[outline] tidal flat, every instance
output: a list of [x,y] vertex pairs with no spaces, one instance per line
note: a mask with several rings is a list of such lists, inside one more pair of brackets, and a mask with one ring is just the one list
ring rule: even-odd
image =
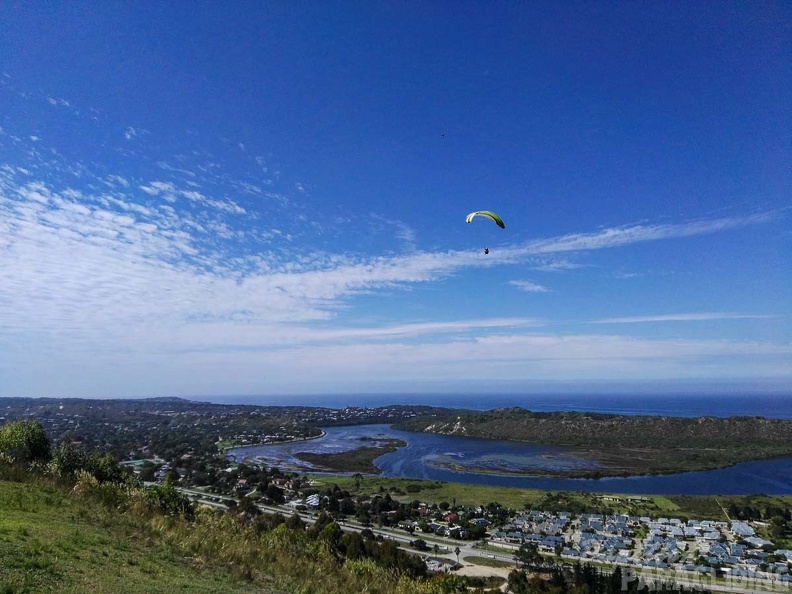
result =
[[372,442],[376,445],[369,445],[337,453],[326,453],[304,452],[296,453],[295,457],[311,464],[317,469],[323,469],[334,472],[372,474],[379,474],[383,471],[374,464],[374,460],[385,454],[395,451],[399,448],[407,445],[405,441],[397,439],[376,440],[361,436],[360,441],[364,443]]

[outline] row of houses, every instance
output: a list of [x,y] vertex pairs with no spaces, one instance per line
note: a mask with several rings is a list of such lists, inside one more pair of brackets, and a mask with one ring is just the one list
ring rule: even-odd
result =
[[622,514],[607,515],[595,514],[582,514],[578,518],[567,512],[557,513],[534,511],[518,516],[500,530],[491,533],[490,542],[514,549],[527,542],[535,542],[542,553],[607,563],[656,568],[671,568],[708,573],[717,567],[722,573],[747,577],[769,577],[785,581],[792,581],[792,550],[773,550],[773,542],[757,536],[752,526],[744,522],[722,522],[707,520],[636,517]]

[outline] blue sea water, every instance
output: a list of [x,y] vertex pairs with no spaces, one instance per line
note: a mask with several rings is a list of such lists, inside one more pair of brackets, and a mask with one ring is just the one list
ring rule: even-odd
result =
[[379,407],[389,405],[423,405],[480,410],[518,406],[534,411],[581,411],[630,415],[703,416],[760,416],[792,419],[792,394],[780,394],[752,393],[723,395],[713,394],[560,394],[542,395],[528,394],[427,394],[411,393],[407,394],[371,394],[284,396],[246,396],[211,398],[217,402],[274,406],[291,405],[336,408],[351,406],[364,407]]

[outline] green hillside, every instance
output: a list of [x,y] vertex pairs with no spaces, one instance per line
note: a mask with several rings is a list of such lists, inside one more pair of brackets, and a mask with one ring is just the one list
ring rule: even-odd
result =
[[274,588],[251,588],[251,584],[217,564],[207,564],[183,554],[149,530],[141,531],[141,523],[127,516],[114,514],[85,500],[72,496],[65,489],[39,482],[23,483],[0,481],[0,593],[43,592],[136,592],[180,592],[184,593],[233,592],[277,592]]
[[160,483],[145,487],[107,455],[90,454],[63,441],[54,449],[41,423],[25,420],[0,425],[0,594],[43,592],[167,593],[172,592],[241,592],[331,594],[364,591],[374,594],[427,594],[466,591],[466,581],[453,576],[429,574],[424,560],[400,549],[395,542],[356,532],[344,532],[328,514],[320,513],[309,525],[297,516],[264,513],[247,497],[226,511],[203,505],[196,506],[166,478]]
[[234,593],[238,592],[326,594],[355,592],[415,594],[463,591],[453,577],[412,577],[395,562],[395,550],[386,550],[379,559],[352,553],[332,522],[316,533],[302,526],[290,528],[286,519],[260,516],[252,521],[242,513],[221,514],[200,508],[192,519],[147,511],[134,492],[121,502],[93,482],[93,493],[78,485],[75,491],[43,477],[27,476],[23,482],[0,479],[0,594],[15,594],[45,592],[74,593],[96,592],[119,593]]

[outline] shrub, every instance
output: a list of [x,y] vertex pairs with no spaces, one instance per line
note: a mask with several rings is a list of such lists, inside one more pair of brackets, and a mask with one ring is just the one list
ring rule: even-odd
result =
[[146,489],[145,494],[145,498],[150,507],[158,511],[167,516],[182,516],[190,518],[194,515],[194,509],[192,503],[189,498],[174,487],[170,480],[166,479],[160,484]]
[[49,460],[51,453],[51,442],[40,422],[28,421],[11,421],[0,427],[0,453],[4,454],[15,463],[21,463],[45,461]]

